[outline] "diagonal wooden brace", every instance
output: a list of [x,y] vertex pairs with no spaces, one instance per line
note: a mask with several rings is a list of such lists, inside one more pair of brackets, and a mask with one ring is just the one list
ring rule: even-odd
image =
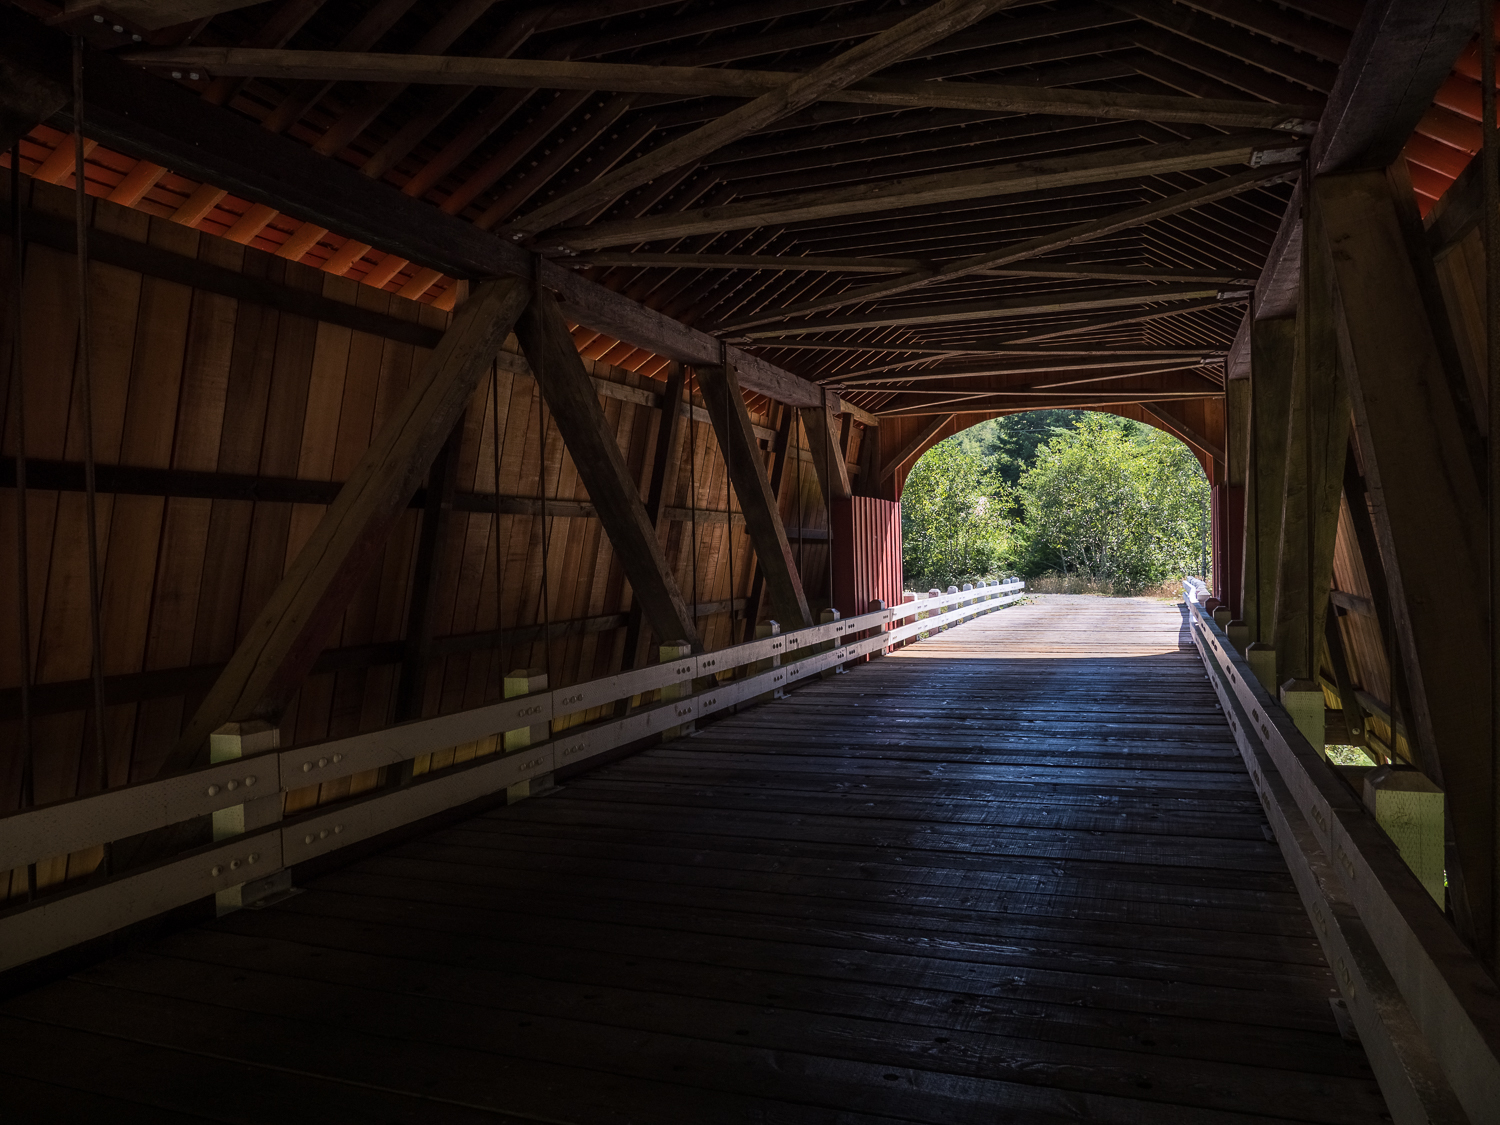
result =
[[457,310],[451,325],[418,374],[399,410],[378,434],[222,672],[164,764],[163,773],[190,768],[201,756],[210,734],[227,722],[260,719],[275,721],[308,672],[349,601],[380,556],[392,526],[408,504],[526,304],[530,291],[524,282],[510,279],[486,282]]
[[514,328],[542,393],[634,593],[658,636],[685,640],[697,647],[698,638],[692,615],[671,573],[654,524],[646,512],[636,480],[629,469],[600,406],[598,395],[553,297],[540,293],[527,307]]

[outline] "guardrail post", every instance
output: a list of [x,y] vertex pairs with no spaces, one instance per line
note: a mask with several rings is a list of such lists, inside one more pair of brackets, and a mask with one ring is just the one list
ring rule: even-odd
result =
[[1226,626],[1225,630],[1231,645],[1241,656],[1245,655],[1249,643],[1249,627],[1243,620],[1230,620]]
[[[937,588],[931,588],[928,592],[927,599],[930,600],[940,598],[943,592]],[[942,609],[935,609],[927,612],[921,615],[924,620],[931,617],[935,614],[940,614]],[[928,636],[933,635],[928,630]],[[937,631],[942,631],[940,626]],[[918,639],[922,636],[919,632]]]
[[[886,603],[880,599],[872,599],[867,606],[867,612],[877,612],[887,609]],[[883,645],[873,650],[868,655],[868,659],[873,660],[887,655],[887,646]],[[875,627],[872,633],[882,633],[887,631],[887,625],[883,624]]]
[[1380,766],[1368,770],[1363,777],[1362,796],[1364,804],[1396,846],[1402,858],[1441,909],[1445,908],[1444,792],[1420,771]]
[[[672,644],[661,645],[659,649],[659,661],[664,665],[677,661],[685,660],[692,655],[691,645],[683,640]],[[690,673],[687,679],[664,686],[661,690],[662,701],[686,698],[693,694],[693,681]],[[690,721],[664,730],[661,736],[661,741],[666,742],[693,733],[696,729],[694,721]]]
[[[820,612],[819,624],[823,624],[840,620],[841,616],[839,610],[830,608]],[[832,668],[823,670],[819,676],[825,679],[837,674],[842,674],[846,671],[841,663]],[[824,646],[820,646],[820,651],[832,651],[840,646],[840,642],[835,638],[825,642]]]
[[1213,618],[1216,624],[1222,629],[1226,629],[1231,620],[1232,612],[1227,606],[1221,605],[1213,611]]
[[[268,759],[262,763],[247,763],[244,776],[223,783],[226,790],[243,789],[248,797],[243,803],[214,811],[212,815],[213,840],[219,841],[279,822],[283,815],[283,802],[275,759]],[[265,720],[225,724],[210,735],[210,763],[217,764],[276,749],[279,745],[279,728]],[[291,890],[291,872],[284,869],[255,880],[250,880],[215,892],[216,915],[222,916],[247,905]],[[268,796],[249,798],[257,786],[263,786]],[[214,796],[219,786],[209,786],[208,795]],[[239,860],[233,860],[230,867],[237,867]]]
[[[750,671],[750,675],[758,675],[781,665],[781,656],[777,654],[755,662]],[[778,622],[772,620],[754,627],[756,639],[780,635],[781,628]],[[764,702],[785,697],[783,689],[779,687],[755,697],[755,702]]]
[[1326,758],[1325,737],[1325,700],[1321,687],[1309,680],[1288,679],[1280,686],[1279,695],[1281,703],[1305,738],[1320,755]]
[[[914,592],[909,592],[903,591],[902,598],[902,604],[903,606],[915,603],[919,600],[920,595]],[[909,642],[904,640],[898,643],[903,649]],[[911,623],[903,618],[903,624]],[[914,616],[911,620],[915,620]]]
[[1244,656],[1254,674],[1268,694],[1275,695],[1277,691],[1276,670],[1276,655],[1274,646],[1261,642],[1248,643]]
[[[508,674],[504,680],[504,698],[511,699],[545,692],[548,688],[548,679],[545,673],[537,670],[519,669]],[[518,751],[548,739],[551,724],[544,722],[504,732],[502,739],[503,753]],[[539,782],[538,790],[550,788],[552,781],[550,774],[522,781],[506,788],[507,804],[513,804],[532,795],[532,780]]]

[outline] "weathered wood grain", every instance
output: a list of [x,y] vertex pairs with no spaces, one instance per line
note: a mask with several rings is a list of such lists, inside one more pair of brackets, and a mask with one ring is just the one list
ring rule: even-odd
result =
[[[581,1121],[623,1111],[651,1121],[855,1122],[1092,1119],[1119,1123],[1378,1122],[1386,1109],[1361,1051],[1340,1039],[1327,1000],[1333,980],[1186,634],[1180,608],[1154,600],[1045,597],[985,618],[586,775],[545,796],[459,823],[319,877],[286,902],[174,935],[0,1006],[1,1072],[54,1076],[32,1053],[119,1043],[69,1088],[102,1091],[116,1066],[162,1075],[203,1053],[276,1078],[255,1092],[324,1104],[329,1083],[351,1083],[389,1114],[426,1095],[439,1122],[453,1103]],[[144,1100],[183,1113],[203,1112],[208,1088],[168,1082]]]

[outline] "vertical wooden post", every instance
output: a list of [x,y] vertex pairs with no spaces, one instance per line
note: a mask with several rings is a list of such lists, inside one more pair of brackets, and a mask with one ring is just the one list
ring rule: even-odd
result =
[[[880,599],[873,599],[868,603],[867,612],[876,612],[887,608],[886,603]],[[887,647],[883,646],[872,651],[869,655],[871,660],[887,656]],[[876,626],[875,632],[886,632],[886,625]]]
[[[829,608],[821,611],[819,617],[819,623],[823,624],[840,620],[841,616],[837,608]],[[844,674],[845,667],[841,664],[832,668],[823,670],[820,674],[825,679],[837,674]],[[839,647],[839,642],[835,639],[831,639],[819,646],[821,651],[831,651]]]
[[866,426],[863,431],[860,451],[858,480],[854,487],[857,495],[875,498],[881,498],[883,475],[881,456],[881,428]]
[[1225,383],[1225,481],[1223,485],[1222,515],[1225,550],[1224,599],[1230,608],[1232,621],[1243,621],[1243,597],[1245,570],[1245,527],[1249,497],[1248,488],[1251,422],[1251,380],[1233,378]]
[[[457,471],[458,448],[462,435],[462,425],[456,427],[436,457],[429,472],[414,565],[405,640],[405,650],[396,692],[395,718],[398,723],[419,718],[422,714],[433,633],[433,616],[438,594],[437,584],[442,538],[451,511]],[[402,781],[410,778],[408,761],[408,771]]]
[[815,470],[826,506],[831,504],[833,500],[848,499],[852,494],[838,426],[832,410],[820,405],[801,408],[802,421],[807,433]]
[[539,293],[526,307],[516,323],[516,333],[565,444],[633,591],[657,634],[699,642],[692,612],[677,586],[639,493],[639,483],[626,465],[617,440],[600,407],[598,393],[578,353],[554,297]]
[[[503,692],[506,699],[520,698],[548,691],[548,676],[541,670],[521,669],[510,672],[504,679]],[[502,738],[502,749],[504,753],[516,752],[548,739],[550,731],[550,722],[544,722],[504,732]],[[551,784],[550,774],[542,777],[524,780],[507,787],[507,805],[531,796],[533,780],[541,783],[538,788],[545,789]]]
[[[226,789],[243,791],[246,798],[243,803],[214,811],[212,815],[212,834],[215,841],[226,839],[279,822],[282,818],[282,801],[274,758],[261,763],[247,763],[245,776],[225,782]],[[210,735],[210,761],[214,764],[238,759],[276,749],[280,746],[278,726],[265,721],[256,720],[225,724]],[[215,892],[216,913],[219,917],[291,887],[290,871],[282,871],[252,881],[251,876],[256,874],[253,862],[242,868],[246,881]],[[253,796],[263,788],[267,796]]]
[[1265,645],[1272,645],[1278,553],[1283,510],[1286,451],[1295,346],[1295,321],[1291,317],[1252,322],[1251,426],[1244,556],[1245,580],[1242,595],[1242,616],[1252,639]]
[[[669,499],[675,496],[685,434],[687,411],[683,402],[686,374],[685,366],[675,361],[669,365],[662,402],[647,498],[645,504],[646,516],[656,529],[658,541],[666,551],[663,532],[668,524],[663,515]],[[649,634],[640,600],[633,595],[627,617],[624,659],[627,669],[644,665],[649,643]]]
[[378,561],[390,531],[464,411],[481,378],[486,375],[528,296],[524,282],[505,280],[484,283],[460,308],[389,422],[379,432],[194,715],[162,768],[167,773],[194,765],[210,735],[227,722],[275,718],[298,688],[371,567]]
[[1363,711],[1350,675],[1343,637],[1338,624],[1338,611],[1331,601],[1327,603],[1324,621],[1325,641],[1338,692],[1345,729],[1345,736],[1351,744],[1368,746]]
[[[770,490],[779,516],[783,495],[783,483],[786,478],[785,469],[788,458],[797,455],[792,443],[796,411],[793,407],[783,406],[781,412],[781,420],[777,430],[776,447],[772,450],[773,464],[770,474]],[[757,552],[752,580],[747,597],[745,617],[746,623],[746,635],[760,636],[757,623],[759,619],[765,591],[765,571]]]
[[773,612],[778,620],[804,627],[813,621],[797,568],[733,368],[699,367],[698,376],[705,403],[745,517],[745,525],[764,573]]
[[1277,574],[1274,637],[1280,675],[1302,681],[1315,681],[1323,645],[1323,619],[1332,577],[1333,555],[1348,438],[1350,407],[1346,381],[1339,366],[1333,311],[1333,293],[1320,221],[1315,212],[1306,217],[1292,397],[1286,448],[1285,500]]
[[1390,595],[1392,622],[1411,699],[1411,726],[1438,784],[1446,790],[1455,844],[1448,866],[1450,899],[1459,929],[1493,965],[1496,958],[1492,912],[1497,823],[1489,709],[1475,702],[1487,699],[1490,681],[1486,504],[1438,340],[1430,321],[1390,182],[1382,171],[1319,176],[1311,185],[1337,288],[1341,361],[1349,379],[1364,477]]

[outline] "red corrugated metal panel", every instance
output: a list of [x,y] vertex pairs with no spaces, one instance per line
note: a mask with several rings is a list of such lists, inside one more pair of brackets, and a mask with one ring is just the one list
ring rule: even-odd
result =
[[854,616],[867,611],[871,600],[880,599],[890,606],[900,604],[902,589],[902,544],[899,503],[868,497],[854,497],[848,500],[835,501],[833,507],[833,603],[844,617]]

